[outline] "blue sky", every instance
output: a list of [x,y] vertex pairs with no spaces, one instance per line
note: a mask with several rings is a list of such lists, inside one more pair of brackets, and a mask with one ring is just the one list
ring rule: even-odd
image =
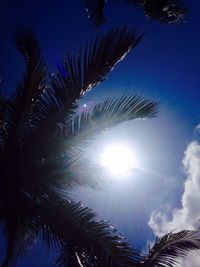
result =
[[[194,129],[200,122],[199,86],[200,82],[200,50],[200,21],[199,12],[200,4],[198,0],[185,1],[191,9],[187,17],[187,22],[179,25],[162,25],[156,22],[148,23],[140,10],[131,8],[121,2],[117,4],[108,3],[106,9],[107,23],[97,30],[86,15],[82,1],[65,0],[53,1],[14,1],[8,0],[1,3],[0,16],[0,29],[1,43],[0,56],[1,60],[0,69],[0,76],[4,76],[3,90],[8,94],[14,90],[16,82],[22,75],[23,69],[23,62],[12,41],[15,30],[20,27],[28,27],[34,29],[40,41],[46,61],[52,71],[56,70],[56,66],[62,61],[68,51],[76,51],[80,44],[99,33],[107,31],[113,27],[127,24],[131,27],[136,27],[139,34],[145,32],[145,38],[114,70],[110,75],[108,80],[103,83],[86,96],[85,101],[94,103],[99,99],[124,93],[131,94],[138,94],[158,102],[160,110],[158,118],[145,121],[128,122],[117,127],[108,132],[94,144],[93,151],[100,144],[106,146],[111,140],[116,143],[122,140],[127,143],[136,151],[140,166],[131,176],[114,184],[103,192],[94,192],[88,189],[81,189],[74,193],[75,198],[97,211],[99,218],[110,220],[129,241],[144,250],[147,242],[151,242],[154,237],[153,233],[160,234],[176,228],[196,228],[198,219],[194,215],[200,213],[200,208],[197,207],[200,173],[198,166],[200,155],[198,129]],[[56,256],[54,252],[45,252],[40,241],[18,266],[23,267],[27,266],[34,267],[53,266],[50,259]],[[195,198],[191,198],[191,187],[194,193]],[[197,267],[195,261],[191,267]],[[181,162],[185,156],[184,164]],[[174,207],[178,211],[177,215]]]

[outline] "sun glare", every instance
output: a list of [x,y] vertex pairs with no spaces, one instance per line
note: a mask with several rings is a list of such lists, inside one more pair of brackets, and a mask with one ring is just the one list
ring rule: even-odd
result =
[[111,172],[116,175],[125,175],[129,173],[132,169],[136,167],[137,163],[136,157],[135,156],[132,150],[128,148],[129,147],[123,144],[114,144],[109,146],[103,152],[101,156],[101,164]]

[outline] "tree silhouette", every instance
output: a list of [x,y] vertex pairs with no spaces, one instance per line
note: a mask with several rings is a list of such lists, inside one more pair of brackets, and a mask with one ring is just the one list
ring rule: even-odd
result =
[[38,237],[42,238],[47,247],[52,247],[58,250],[60,254],[56,262],[57,266],[66,266],[70,267],[79,266],[90,267],[94,266],[103,267],[173,266],[172,263],[179,257],[185,256],[189,250],[200,249],[199,233],[194,231],[184,231],[177,234],[170,233],[157,241],[152,249],[145,255],[133,248],[118,234],[117,230],[105,221],[98,221],[94,212],[80,203],[74,202],[70,196],[70,190],[78,185],[91,187],[97,189],[106,184],[107,179],[102,174],[100,168],[89,159],[85,160],[85,154],[88,143],[92,142],[102,131],[121,122],[141,118],[151,118],[157,114],[157,104],[133,95],[107,99],[101,103],[97,103],[92,110],[86,111],[80,114],[76,114],[77,103],[83,94],[105,80],[108,74],[123,57],[139,43],[141,37],[123,27],[114,30],[102,37],[98,37],[79,50],[77,55],[68,54],[64,63],[59,67],[58,71],[47,80],[47,68],[43,61],[39,45],[33,33],[28,32],[19,34],[16,39],[16,43],[26,61],[26,70],[22,80],[17,85],[15,92],[8,98],[0,93],[0,203],[0,220],[7,243],[7,248],[5,258],[1,266],[4,267],[13,266],[26,252],[34,244]]
[[[183,21],[186,13],[187,13],[187,8],[183,7],[181,1],[182,0],[125,0],[126,3],[132,6],[141,8],[144,12],[145,16],[150,20],[156,20],[162,23],[168,24],[169,23],[179,23]],[[88,16],[94,21],[97,26],[101,25],[102,23],[106,21],[104,14],[104,10],[105,4],[108,1],[104,0],[85,0],[86,9],[88,13]]]
[[[103,266],[109,262],[115,262],[119,265],[129,265],[137,262],[138,253],[133,249],[105,222],[98,222],[93,212],[70,199],[69,192],[76,184],[97,188],[104,183],[104,178],[98,176],[89,179],[87,165],[82,161],[87,142],[98,136],[99,132],[120,122],[133,119],[151,117],[155,115],[157,108],[155,103],[135,96],[114,98],[109,98],[102,103],[97,104],[93,109],[74,116],[78,102],[85,92],[102,82],[117,63],[132,49],[137,45],[142,36],[138,36],[124,27],[113,31],[86,44],[85,48],[78,51],[77,55],[68,54],[64,63],[59,67],[58,72],[50,76],[50,81],[46,79],[47,68],[43,61],[39,45],[34,35],[30,32],[17,34],[16,43],[26,62],[26,71],[22,80],[18,83],[15,91],[9,98],[5,98],[1,92],[0,99],[0,177],[1,184],[0,193],[0,220],[3,225],[4,232],[7,242],[6,258],[1,266],[11,266],[17,259],[23,255],[41,233],[44,240],[48,245],[54,245],[62,248],[62,256],[58,264],[65,266],[62,258],[70,253],[72,259],[84,258],[84,255],[93,255],[93,261],[101,262]],[[86,170],[80,174],[81,167]]]

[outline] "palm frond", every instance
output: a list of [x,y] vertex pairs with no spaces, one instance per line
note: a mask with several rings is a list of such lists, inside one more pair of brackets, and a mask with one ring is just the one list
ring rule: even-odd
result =
[[90,267],[95,265],[91,265],[95,262],[91,259],[92,257],[90,254],[89,256],[84,252],[80,252],[81,255],[77,254],[79,253],[77,252],[81,250],[76,246],[71,245],[73,244],[65,244],[60,251],[60,253],[59,257],[56,261],[56,266],[61,267]]
[[165,267],[171,267],[175,266],[175,265],[181,257],[186,257],[189,251],[195,250],[199,250],[200,248],[200,232],[198,231],[193,231],[186,230],[176,233],[171,232],[162,237],[157,240],[154,246],[150,249],[149,253],[146,257],[143,264],[144,267],[150,267],[154,266],[161,267],[167,266]]
[[106,0],[85,0],[86,10],[88,13],[88,17],[92,19],[97,26],[101,25],[104,21],[105,23],[104,11],[104,7]]
[[62,197],[69,200],[69,195],[65,194],[67,189],[69,192],[77,187],[77,185],[87,187],[94,189],[99,189],[101,190],[106,188],[111,185],[116,180],[116,176],[115,179],[101,166],[96,163],[97,162],[92,161],[92,156],[89,160],[82,152],[82,159],[80,155],[80,151],[79,149],[77,158],[76,159],[73,153],[73,159],[69,162],[66,154],[66,150],[62,158],[58,162],[58,166],[61,166],[56,173],[54,172],[49,175],[51,180],[57,181],[57,185],[55,187],[54,191],[56,191],[59,196],[64,196]]
[[6,257],[5,258],[1,266],[2,267],[12,267],[15,262],[24,256],[28,249],[34,244],[37,234],[36,235],[36,230],[33,224],[28,224],[26,220],[25,222],[19,220],[18,216],[13,216],[13,213],[6,221],[4,225],[4,232],[6,237],[7,243]]
[[91,138],[94,133],[100,133],[101,131],[113,126],[120,122],[124,122],[130,120],[148,118],[154,117],[157,113],[157,105],[155,102],[144,99],[136,95],[131,96],[129,95],[127,96],[123,96],[118,98],[112,97],[107,98],[104,102],[97,104],[92,110],[86,111],[81,114],[76,116],[66,124],[63,129],[63,135],[69,140],[73,137],[77,141],[84,141],[84,139]]
[[22,54],[25,60],[26,64],[26,71],[22,81],[18,82],[17,87],[15,92],[8,103],[8,109],[7,122],[8,128],[11,133],[17,134],[19,139],[22,139],[26,133],[26,131],[30,132],[34,126],[34,121],[37,116],[36,104],[43,93],[45,86],[44,81],[46,73],[46,67],[43,61],[41,54],[41,50],[39,45],[33,33],[29,32],[25,32],[23,33],[19,33],[16,38],[16,43],[18,48]]
[[3,145],[4,146],[7,134],[6,129],[6,120],[5,120],[7,105],[7,101],[5,97],[3,95],[1,91],[0,92],[0,149]]
[[[54,202],[48,200],[43,209],[42,218],[50,228],[56,236],[58,236],[63,243],[73,247],[77,247],[77,252],[82,251],[83,254],[84,250],[89,256],[91,251],[93,251],[93,255],[95,255],[100,266],[111,266],[111,262],[115,266],[136,266],[140,259],[140,253],[129,246],[123,238],[116,234],[116,230],[105,221],[98,222],[94,213],[90,209],[82,207],[81,203],[78,203],[66,201],[62,201],[54,198]],[[67,248],[63,250],[58,262],[61,266],[65,266],[63,258],[66,258],[68,254]]]
[[112,97],[107,99],[103,102],[96,105],[92,110],[86,111],[76,116],[67,123],[62,126],[62,138],[56,138],[54,143],[51,146],[55,148],[54,153],[54,163],[57,164],[56,172],[51,173],[52,179],[60,182],[69,186],[71,184],[72,187],[77,184],[94,188],[100,188],[104,187],[113,181],[111,177],[106,173],[104,169],[95,162],[93,157],[87,151],[88,146],[92,143],[92,141],[104,131],[116,125],[116,124],[130,120],[149,118],[154,117],[157,113],[157,103],[150,101],[134,95],[132,96],[124,96],[117,98]]
[[103,102],[96,105],[92,110],[86,111],[76,116],[71,120],[67,123],[66,123],[62,129],[62,136],[65,138],[62,145],[64,149],[68,148],[67,149],[71,157],[76,157],[78,152],[84,150],[86,144],[90,143],[94,138],[100,134],[105,130],[116,125],[116,124],[130,120],[139,119],[150,118],[156,116],[157,112],[157,105],[155,102],[149,101],[140,97],[136,95],[131,96],[123,96],[118,98],[112,97],[108,98]]
[[45,244],[48,250],[49,249],[54,248],[54,249],[59,250],[61,247],[61,242],[57,236],[55,235],[54,234],[51,230],[49,226],[50,225],[42,224],[41,223],[40,230],[41,228],[40,232],[40,236],[43,241]]
[[21,185],[15,186],[15,180],[9,181],[9,179],[3,180],[1,176],[1,183],[3,188],[0,193],[0,221],[2,225],[2,230],[5,237],[6,245],[6,253],[5,258],[3,262],[2,267],[12,267],[18,260],[22,258],[35,242],[38,233],[37,216],[38,218],[37,208],[35,204],[36,202],[34,198],[34,202],[32,198],[28,193],[24,192]]
[[[187,8],[183,7],[182,2],[181,0],[125,0],[126,3],[133,5],[142,9],[143,9],[145,16],[150,20],[156,20],[162,23],[178,23],[183,22],[183,21],[188,10]],[[90,18],[94,21],[96,25],[100,25],[101,24],[105,21],[104,12],[104,6],[106,1],[100,0],[86,0],[86,11],[87,11]]]
[[58,73],[57,73],[51,77],[51,81],[52,87],[43,98],[40,103],[41,114],[40,121],[43,130],[54,129],[58,122],[63,122],[67,120],[74,109],[73,105],[76,105],[76,100],[80,98],[84,93],[105,80],[108,74],[119,61],[123,59],[126,54],[138,44],[142,37],[143,36],[136,36],[137,33],[130,31],[126,27],[113,30],[103,37],[98,37],[94,40],[86,44],[85,49],[80,49],[77,55],[68,54],[64,63],[60,67]]
[[130,4],[135,4],[142,8],[146,17],[151,20],[157,20],[161,22],[166,24],[169,23],[178,23],[183,22],[184,19],[187,12],[187,8],[183,7],[182,2],[183,1],[177,0],[129,0],[125,0]]

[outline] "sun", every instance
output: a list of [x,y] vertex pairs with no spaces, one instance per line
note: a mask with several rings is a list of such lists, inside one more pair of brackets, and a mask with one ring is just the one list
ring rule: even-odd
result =
[[134,153],[128,146],[129,145],[121,144],[112,144],[105,148],[101,155],[101,165],[106,168],[112,173],[116,175],[125,175],[129,173],[133,168],[136,168],[137,164],[137,160]]

